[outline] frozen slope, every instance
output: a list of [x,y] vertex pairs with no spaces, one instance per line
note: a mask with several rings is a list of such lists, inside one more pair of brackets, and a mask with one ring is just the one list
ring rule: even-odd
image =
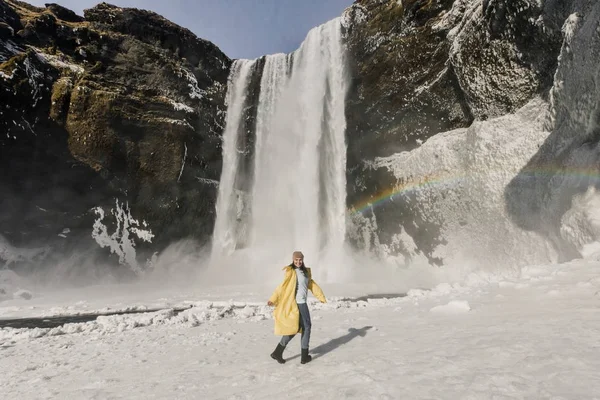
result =
[[[542,144],[549,134],[543,127],[548,104],[537,98],[514,114],[482,122],[474,122],[471,127],[443,133],[436,135],[411,152],[404,152],[376,160],[373,168],[385,168],[390,170],[398,180],[396,194],[389,200],[410,208],[411,212],[420,214],[424,223],[440,226],[439,235],[443,240],[432,255],[444,260],[445,265],[462,265],[466,268],[495,270],[525,265],[534,262],[555,260],[556,256],[543,237],[536,233],[525,231],[511,221],[505,207],[504,194],[506,186],[521,172],[522,167]],[[397,251],[410,253],[410,261],[418,260],[418,249],[412,249],[407,245],[406,234],[401,231],[384,251],[392,254]],[[368,213],[353,216],[358,224],[375,224],[374,217],[369,221]]]

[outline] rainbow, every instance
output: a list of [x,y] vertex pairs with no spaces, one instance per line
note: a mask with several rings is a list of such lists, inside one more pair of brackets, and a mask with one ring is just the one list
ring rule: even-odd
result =
[[430,175],[398,184],[366,199],[359,202],[347,210],[349,214],[360,214],[370,209],[375,208],[388,201],[393,201],[396,196],[405,195],[412,192],[416,192],[434,187],[447,188],[455,185],[465,178],[461,176],[441,175]]
[[[419,178],[400,183],[379,193],[362,200],[347,209],[348,214],[361,214],[368,210],[378,207],[388,201],[393,201],[396,196],[404,195],[432,188],[448,189],[458,184],[467,177],[466,175],[439,174],[423,176]],[[590,167],[567,167],[569,168],[554,166],[536,166],[523,168],[514,178],[526,179],[543,177],[548,178],[556,176],[590,180],[596,181],[600,181],[600,165],[594,168]]]

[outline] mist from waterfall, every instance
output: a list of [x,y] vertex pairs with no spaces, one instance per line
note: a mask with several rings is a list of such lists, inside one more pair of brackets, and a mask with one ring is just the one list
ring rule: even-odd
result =
[[[298,50],[289,55],[281,54],[270,55],[258,60],[239,60],[234,63],[229,81],[227,101],[228,108],[223,146],[224,162],[217,206],[217,215],[213,241],[213,259],[231,255],[237,250],[252,249],[252,254],[259,254],[263,262],[287,260],[293,250],[301,249],[314,260],[338,253],[343,246],[346,232],[346,189],[345,98],[348,88],[345,53],[342,41],[340,19],[335,19],[310,31]],[[260,88],[255,109],[252,104],[252,78],[260,74]],[[247,124],[255,117],[255,124]]]

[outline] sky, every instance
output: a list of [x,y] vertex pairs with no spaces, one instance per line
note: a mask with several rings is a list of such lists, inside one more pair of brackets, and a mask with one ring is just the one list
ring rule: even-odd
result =
[[[281,52],[288,53],[297,49],[310,29],[341,15],[344,9],[352,4],[353,0],[172,0],[113,0],[108,2],[121,7],[134,7],[153,11],[178,24],[189,29],[199,37],[214,42],[229,58],[256,58],[266,54],[272,54]],[[57,3],[82,15],[84,9],[90,8],[101,1],[93,0],[58,0]],[[43,7],[47,0],[28,0],[30,4]]]

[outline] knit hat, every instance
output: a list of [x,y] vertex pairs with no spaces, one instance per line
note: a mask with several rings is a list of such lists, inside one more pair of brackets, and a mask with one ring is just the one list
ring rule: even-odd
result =
[[300,258],[302,258],[303,260],[304,256],[303,253],[300,251],[294,251],[293,254],[293,259]]

